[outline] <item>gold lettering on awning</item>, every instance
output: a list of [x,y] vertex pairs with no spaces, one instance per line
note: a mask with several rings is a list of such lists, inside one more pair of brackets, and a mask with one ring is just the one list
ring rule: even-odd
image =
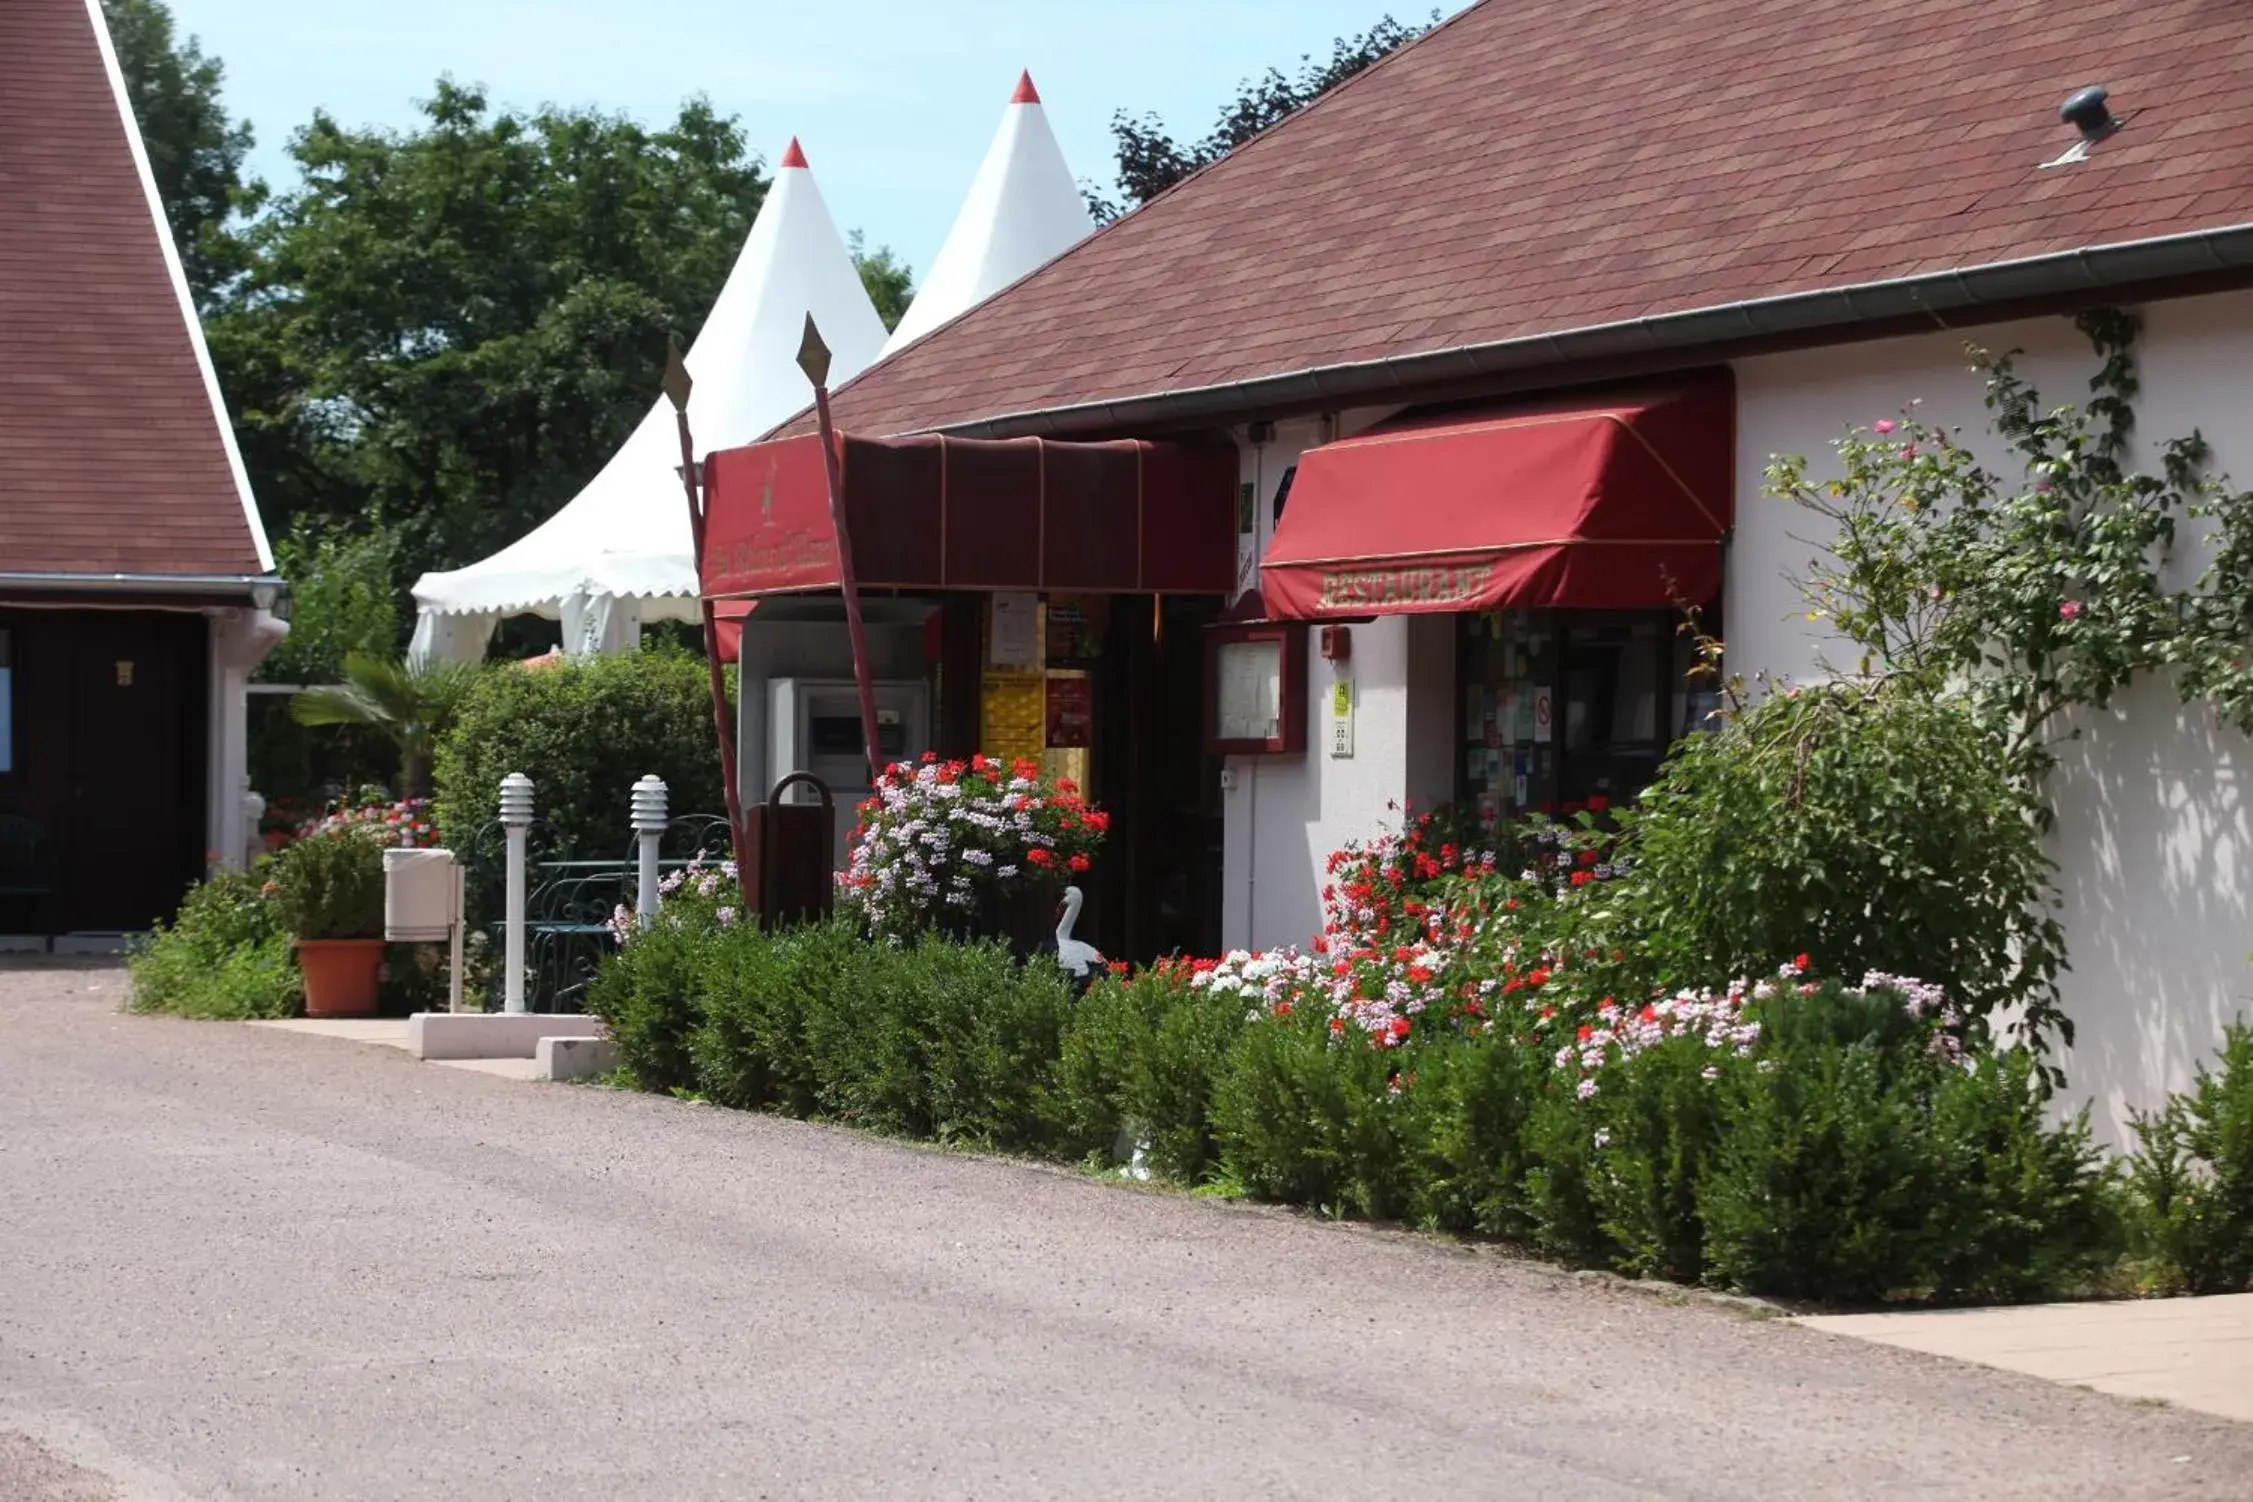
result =
[[1325,571],[1322,575],[1322,592],[1316,608],[1323,610],[1369,609],[1382,610],[1385,606],[1470,604],[1480,599],[1490,584],[1492,565],[1477,564]]

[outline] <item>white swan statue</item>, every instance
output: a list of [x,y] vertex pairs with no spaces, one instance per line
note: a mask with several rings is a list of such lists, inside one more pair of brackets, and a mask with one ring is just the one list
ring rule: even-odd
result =
[[1060,966],[1076,978],[1085,979],[1104,963],[1104,957],[1095,947],[1073,937],[1072,932],[1083,906],[1083,894],[1077,886],[1069,886],[1065,889],[1062,918],[1056,930],[1057,955]]

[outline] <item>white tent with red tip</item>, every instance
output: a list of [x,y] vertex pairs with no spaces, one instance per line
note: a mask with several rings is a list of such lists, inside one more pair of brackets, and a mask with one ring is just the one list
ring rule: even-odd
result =
[[[673,409],[661,397],[625,443],[578,495],[528,535],[474,565],[424,575],[413,588],[419,611],[410,660],[476,660],[502,617],[529,613],[561,621],[566,655],[634,650],[643,620],[699,620],[698,590]],[[685,359],[694,383],[688,410],[698,453],[751,442],[807,405],[811,394],[795,358],[809,312],[833,353],[832,381],[840,384],[876,360],[886,331],[795,141],[791,141],[741,253]]]
[[947,239],[934,259],[911,306],[883,348],[887,356],[952,320],[1067,250],[1093,230],[1088,210],[1048,121],[1029,72],[1020,79],[1000,127]]

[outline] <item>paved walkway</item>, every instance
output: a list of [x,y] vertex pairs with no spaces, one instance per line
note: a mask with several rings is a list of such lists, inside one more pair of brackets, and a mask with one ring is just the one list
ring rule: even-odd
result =
[[1805,1498],[2244,1498],[2253,1492],[2253,1428],[1696,1304],[1677,1306],[1506,1258],[1294,1215],[1103,1186],[1058,1172],[602,1089],[525,1087],[294,1031],[121,1016],[115,976],[0,973],[0,1498],[290,1498],[1212,1497]]
[[2140,1399],[2159,1400],[2239,1420],[2253,1421],[2253,1294],[2205,1298],[1813,1317],[1798,1321],[1805,1326]]
[[[408,1051],[408,1025],[405,1019],[327,1019],[295,1018],[254,1022],[250,1026],[399,1049]],[[494,1059],[437,1059],[424,1061],[437,1066],[510,1079],[530,1081],[541,1078],[536,1060],[527,1058]]]

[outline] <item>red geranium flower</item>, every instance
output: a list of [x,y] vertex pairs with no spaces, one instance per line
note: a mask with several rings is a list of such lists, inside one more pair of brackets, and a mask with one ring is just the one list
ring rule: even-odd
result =
[[1037,866],[1046,867],[1052,864],[1054,860],[1053,853],[1044,848],[1033,848],[1027,852],[1026,858],[1028,862]]
[[1086,872],[1090,867],[1091,863],[1089,857],[1083,853],[1074,853],[1067,861],[1068,868],[1074,872]]
[[1809,955],[1803,952],[1794,957],[1794,968],[1803,974],[1811,970],[1811,961]]

